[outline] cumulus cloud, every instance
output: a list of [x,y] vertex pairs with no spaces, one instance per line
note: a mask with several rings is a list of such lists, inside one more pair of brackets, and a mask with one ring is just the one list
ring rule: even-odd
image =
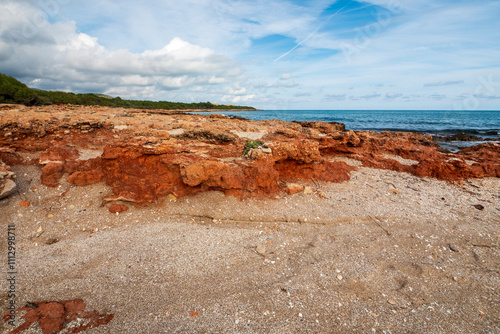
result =
[[[449,98],[466,91],[469,97],[476,93],[486,108],[497,108],[498,91],[476,90],[480,76],[489,75],[499,78],[498,61],[500,54],[497,44],[491,42],[500,38],[500,30],[487,28],[497,26],[500,9],[497,0],[485,0],[480,3],[468,0],[365,0],[338,2],[327,0],[296,1],[292,0],[196,0],[180,1],[149,0],[145,3],[132,0],[93,0],[79,1],[59,0],[2,0],[0,4],[0,71],[14,76],[34,87],[82,92],[92,91],[132,98],[238,103],[245,100],[258,107],[325,108],[331,99],[344,108],[394,108],[398,104],[408,107],[407,100],[419,108],[451,108]],[[341,45],[351,45],[353,53],[347,57]],[[346,3],[346,8],[332,17],[331,15]],[[388,90],[405,91],[404,97],[396,93]],[[374,93],[385,87],[382,94]]]
[[161,49],[134,53],[127,50],[110,50],[100,44],[97,38],[82,33],[78,33],[74,22],[58,23],[49,23],[44,12],[24,3],[7,2],[0,14],[0,71],[22,79],[27,83],[43,89],[64,89],[68,86],[77,91],[94,91],[119,94],[125,97],[154,97],[165,91],[223,84],[236,80],[242,73],[238,63],[210,49],[189,43],[179,38],[174,38]]

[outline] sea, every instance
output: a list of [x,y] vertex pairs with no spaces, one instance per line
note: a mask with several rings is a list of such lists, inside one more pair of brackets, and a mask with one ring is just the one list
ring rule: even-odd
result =
[[[500,142],[500,111],[434,110],[256,110],[254,111],[232,111],[214,112],[228,116],[237,116],[254,120],[268,120],[275,119],[287,121],[319,121],[344,123],[347,130],[396,131],[416,132],[436,136],[443,136],[464,133],[473,135],[492,141]],[[478,144],[482,142],[437,142],[443,147],[454,151],[461,148]]]

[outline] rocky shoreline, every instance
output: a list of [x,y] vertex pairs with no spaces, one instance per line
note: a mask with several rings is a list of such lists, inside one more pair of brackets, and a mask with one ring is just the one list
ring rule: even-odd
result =
[[[467,148],[455,153],[447,153],[434,142],[431,136],[413,133],[365,132],[347,131],[342,124],[318,122],[252,121],[244,119],[234,119],[216,114],[208,116],[185,114],[174,111],[160,111],[99,107],[65,106],[29,107],[3,104],[0,108],[0,158],[9,165],[36,165],[42,169],[41,184],[55,188],[64,180],[75,186],[86,186],[103,182],[113,190],[103,198],[103,203],[150,203],[165,197],[178,198],[200,192],[216,190],[241,198],[274,196],[284,192],[289,184],[302,180],[310,182],[341,182],[350,179],[350,172],[361,166],[405,172],[421,177],[432,177],[440,180],[459,181],[469,178],[500,177],[500,144],[488,143]],[[261,142],[265,147],[247,147],[251,140]]]
[[[15,235],[16,259],[15,285],[3,278],[0,282],[1,333],[221,333],[365,333],[369,332],[492,333],[500,331],[498,296],[500,285],[499,249],[500,195],[500,144],[487,143],[450,153],[440,148],[430,136],[410,133],[386,133],[347,131],[342,124],[315,122],[252,121],[218,115],[195,115],[176,112],[68,106],[32,107],[0,105],[0,182],[17,186],[0,203],[2,227]],[[7,242],[1,241],[2,253],[7,255]],[[10,297],[9,289],[15,289],[16,297]]]

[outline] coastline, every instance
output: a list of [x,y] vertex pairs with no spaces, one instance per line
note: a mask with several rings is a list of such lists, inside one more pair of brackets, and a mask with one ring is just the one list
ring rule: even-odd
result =
[[[69,315],[65,313],[44,322],[42,309],[32,318],[31,331],[41,332],[41,326],[63,326],[69,334],[90,324],[87,333],[187,332],[255,333],[267,330],[289,332],[365,333],[373,330],[445,332],[466,329],[476,332],[497,330],[499,321],[495,287],[500,281],[499,235],[500,209],[500,144],[487,143],[454,153],[445,152],[428,136],[420,134],[349,131],[343,125],[320,122],[253,121],[222,116],[116,108],[65,106],[31,107],[0,108],[0,157],[16,175],[17,191],[0,201],[3,227],[16,226],[18,254],[17,327],[23,323],[22,316],[39,304],[58,306],[70,301],[86,309]],[[2,322],[3,333],[14,329]],[[2,280],[1,287],[7,292],[7,280]],[[8,310],[5,297],[1,309]]]
[[[237,115],[254,120],[277,119],[287,121],[313,121],[336,122],[346,124],[346,129],[357,131],[369,131],[412,132],[437,136],[450,136],[464,133],[468,135],[483,137],[489,139],[500,141],[500,111],[491,110],[481,111],[420,110],[413,111],[388,110],[259,110],[259,112],[242,112]],[[485,112],[488,116],[481,118]],[[226,116],[233,116],[230,112]],[[452,121],[451,116],[457,118]]]

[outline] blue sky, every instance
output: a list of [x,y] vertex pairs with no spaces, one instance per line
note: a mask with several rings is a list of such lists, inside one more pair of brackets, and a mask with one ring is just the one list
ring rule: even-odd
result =
[[251,105],[263,109],[444,109],[467,110],[500,109],[500,0],[467,1],[431,0],[298,1],[272,0],[188,0],[184,1],[136,0],[3,0],[0,6],[0,72],[11,75],[31,86],[43,89],[103,93],[124,98]]

